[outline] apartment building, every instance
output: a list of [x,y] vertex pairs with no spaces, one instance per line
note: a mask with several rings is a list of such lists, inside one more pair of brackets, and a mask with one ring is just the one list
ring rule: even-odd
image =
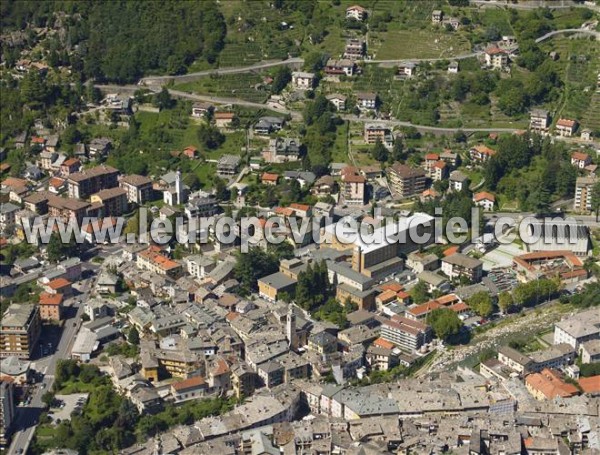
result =
[[555,323],[553,343],[558,344],[567,343],[577,351],[583,343],[593,340],[600,340],[600,316],[595,308],[581,312],[571,317]]
[[402,198],[414,196],[421,194],[424,191],[426,183],[426,172],[422,169],[416,169],[400,163],[396,163],[388,169],[387,174],[390,188],[395,196]]
[[359,173],[358,169],[350,166],[347,166],[342,172],[341,192],[345,203],[355,205],[364,205],[366,202],[366,178]]
[[155,247],[151,247],[146,250],[139,253],[138,252],[136,264],[138,268],[149,270],[160,275],[164,275],[174,279],[179,278],[183,272],[183,268],[181,264],[161,254],[161,251]]
[[461,277],[464,277],[475,283],[481,280],[483,269],[483,263],[479,260],[465,255],[461,253],[456,253],[442,259],[442,264],[441,268],[443,273],[451,279],[457,279]]
[[37,305],[25,304],[11,304],[3,315],[0,327],[0,357],[16,356],[21,359],[29,359],[34,348],[40,336],[41,326],[39,311]]
[[425,344],[429,343],[432,338],[432,332],[430,327],[420,322],[411,320],[404,317],[395,315],[390,319],[383,322],[381,329],[381,338],[392,343],[402,349],[409,351],[414,351],[419,349]]
[[147,177],[134,174],[132,175],[127,175],[122,178],[120,182],[120,187],[126,191],[127,199],[129,203],[133,203],[138,205],[142,205],[149,201],[152,197],[153,188],[152,187],[152,181]]
[[361,39],[352,39],[347,40],[344,52],[343,57],[352,61],[359,60],[363,58],[365,51],[365,44]]
[[124,189],[116,186],[115,188],[105,189],[91,196],[91,201],[92,205],[99,204],[102,208],[102,216],[106,217],[113,216],[119,216],[127,211],[128,207],[127,191]]
[[59,321],[62,319],[63,301],[63,294],[59,293],[52,294],[43,291],[40,295],[39,303],[40,319],[47,321]]
[[384,125],[375,123],[373,124],[365,124],[364,131],[364,139],[367,144],[375,144],[379,140],[383,144],[391,146],[391,141],[392,143],[390,128]]
[[591,175],[593,176],[579,177],[576,179],[576,183],[574,205],[574,211],[579,212],[589,212],[593,210],[592,203],[592,195],[593,187],[600,181],[597,176]]
[[70,198],[81,199],[87,198],[93,194],[105,189],[113,188],[118,186],[118,170],[109,166],[103,165],[70,174],[67,180],[68,188],[68,194]]
[[530,129],[536,132],[543,133],[548,132],[550,125],[550,118],[549,114],[547,110],[539,109],[533,109],[530,113]]

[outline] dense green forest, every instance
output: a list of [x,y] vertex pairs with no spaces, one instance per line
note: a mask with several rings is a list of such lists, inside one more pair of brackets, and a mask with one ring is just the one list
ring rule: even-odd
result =
[[[23,29],[27,23],[40,27],[61,25],[60,32],[56,34],[50,45],[51,55],[58,60],[82,69],[82,76],[100,81],[133,82],[150,72],[177,74],[185,72],[188,66],[197,59],[204,59],[210,63],[214,62],[223,47],[226,30],[225,20],[214,2],[184,2],[180,1],[164,2],[139,1],[83,2],[57,1],[9,1],[2,1],[1,17],[2,30]],[[7,53],[9,59],[16,54],[12,51]]]

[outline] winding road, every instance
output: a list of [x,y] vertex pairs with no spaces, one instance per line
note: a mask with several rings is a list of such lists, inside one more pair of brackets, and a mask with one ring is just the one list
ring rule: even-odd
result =
[[562,29],[558,30],[552,31],[536,39],[535,42],[538,43],[543,41],[556,35],[565,33],[584,34],[596,37],[596,40],[600,40],[600,32],[592,30],[584,29]]

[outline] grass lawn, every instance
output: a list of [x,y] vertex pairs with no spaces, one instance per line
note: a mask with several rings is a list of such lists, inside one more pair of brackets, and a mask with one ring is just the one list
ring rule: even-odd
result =
[[338,127],[336,133],[336,138],[335,142],[331,151],[332,162],[347,162],[348,158],[347,135],[349,130],[349,126],[348,121]]

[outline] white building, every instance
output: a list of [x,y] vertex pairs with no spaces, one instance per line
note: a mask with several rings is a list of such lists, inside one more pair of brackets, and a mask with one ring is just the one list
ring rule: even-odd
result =
[[292,84],[297,88],[303,90],[307,90],[312,88],[314,83],[315,77],[314,73],[302,72],[292,72]]
[[591,308],[559,322],[555,324],[554,337],[554,344],[566,343],[572,346],[574,349],[579,350],[581,344],[588,341],[600,339],[600,313],[597,308]]

